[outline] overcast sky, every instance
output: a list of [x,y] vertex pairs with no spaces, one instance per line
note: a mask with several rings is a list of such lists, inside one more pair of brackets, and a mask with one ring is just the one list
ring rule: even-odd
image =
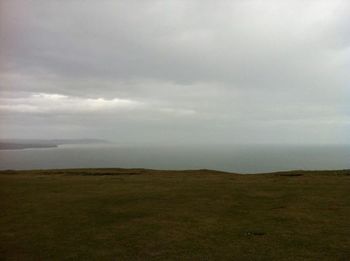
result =
[[153,144],[206,143],[210,144],[259,143],[350,143],[350,5],[348,0],[323,0],[229,1],[199,0],[167,1],[161,0],[85,1],[25,1],[5,0],[0,2],[0,138],[103,138],[122,143]]

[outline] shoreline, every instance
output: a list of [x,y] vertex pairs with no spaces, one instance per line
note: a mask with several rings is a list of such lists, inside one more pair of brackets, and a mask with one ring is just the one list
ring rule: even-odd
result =
[[336,169],[332,170],[328,169],[322,170],[289,170],[283,171],[263,172],[245,173],[224,171],[212,169],[185,169],[181,170],[171,169],[159,169],[137,168],[63,168],[61,169],[22,169],[24,170],[16,169],[0,169],[0,175],[9,174],[23,174],[56,175],[72,175],[95,176],[109,176],[126,175],[159,174],[207,174],[230,175],[240,175],[244,176],[259,175],[271,175],[291,177],[295,177],[307,175],[339,175],[350,176],[350,169]]

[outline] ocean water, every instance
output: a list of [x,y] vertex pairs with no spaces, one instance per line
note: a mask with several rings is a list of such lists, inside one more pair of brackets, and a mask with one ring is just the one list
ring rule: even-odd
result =
[[279,145],[253,145],[219,146],[130,146],[104,145],[64,145],[57,148],[50,148],[15,150],[0,150],[0,169],[41,169],[64,168],[108,168],[112,167],[131,168],[174,169],[211,169],[243,173],[254,173],[302,169],[308,170],[327,169],[350,169],[350,145],[329,145],[307,146],[295,145],[291,146]]

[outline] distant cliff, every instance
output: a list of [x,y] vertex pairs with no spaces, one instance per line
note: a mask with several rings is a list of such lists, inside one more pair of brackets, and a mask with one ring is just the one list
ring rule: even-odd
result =
[[50,140],[34,139],[6,139],[4,140],[0,140],[0,150],[15,150],[19,149],[38,148],[52,148],[60,146],[58,145],[71,144],[90,144],[109,143],[108,141],[100,139],[54,139]]
[[58,145],[56,144],[45,144],[27,143],[16,143],[0,142],[0,150],[15,150],[19,149],[36,148],[47,148],[58,147]]

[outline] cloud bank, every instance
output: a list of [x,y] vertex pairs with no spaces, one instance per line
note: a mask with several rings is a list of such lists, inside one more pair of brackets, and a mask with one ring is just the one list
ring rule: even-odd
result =
[[350,25],[348,1],[290,1],[200,1],[196,0],[178,1],[1,1],[0,54],[2,58],[0,64],[0,137],[46,138],[91,136],[132,143],[273,143],[349,143],[350,120],[349,91]]

